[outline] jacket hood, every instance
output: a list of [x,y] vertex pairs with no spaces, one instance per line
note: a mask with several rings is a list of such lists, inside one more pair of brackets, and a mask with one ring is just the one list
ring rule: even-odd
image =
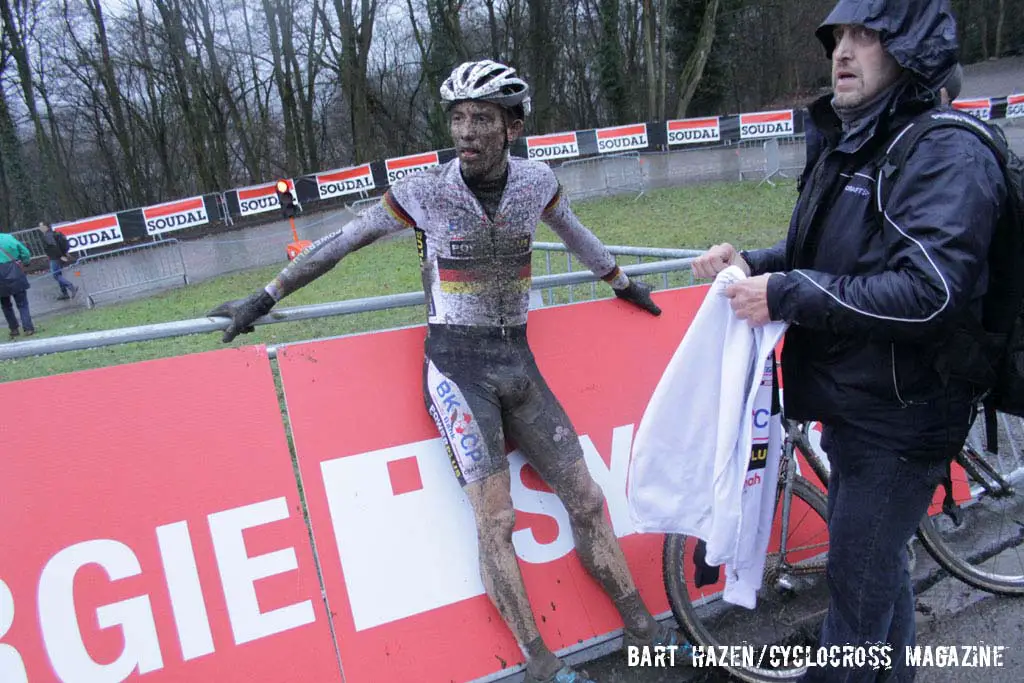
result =
[[839,0],[829,15],[816,31],[816,35],[825,48],[826,56],[831,59],[835,44],[832,28],[841,24],[859,24],[878,32],[883,49],[893,57],[901,67],[913,73],[922,84],[930,87],[942,84],[956,63],[959,49],[957,38],[956,23],[947,0]]

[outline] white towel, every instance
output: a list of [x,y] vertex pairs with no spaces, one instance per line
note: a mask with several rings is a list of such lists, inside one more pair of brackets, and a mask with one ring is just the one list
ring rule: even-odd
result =
[[727,565],[725,599],[752,608],[760,584],[771,527],[782,433],[780,415],[771,415],[772,380],[772,352],[786,330],[786,323],[774,322],[755,329],[735,316],[723,291],[730,284],[746,277],[738,267],[730,267],[719,273],[659,382],[637,430],[626,488],[631,515],[638,532],[685,534],[706,540],[708,565]]

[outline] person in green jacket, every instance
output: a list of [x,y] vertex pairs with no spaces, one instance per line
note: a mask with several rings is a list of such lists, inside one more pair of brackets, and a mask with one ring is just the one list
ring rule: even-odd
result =
[[11,340],[20,335],[18,319],[14,311],[14,306],[17,306],[26,337],[33,335],[35,330],[30,314],[27,291],[30,286],[21,264],[28,265],[32,255],[25,245],[10,234],[0,232],[0,306],[9,328]]

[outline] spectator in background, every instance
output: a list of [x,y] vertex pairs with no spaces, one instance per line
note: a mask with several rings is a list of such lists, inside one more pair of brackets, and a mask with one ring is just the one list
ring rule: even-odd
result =
[[31,259],[31,253],[24,244],[8,233],[0,233],[0,307],[8,324],[11,340],[20,335],[18,320],[14,311],[14,304],[18,308],[22,326],[27,336],[34,334],[35,330],[30,314],[27,293],[30,286],[22,265],[28,265]]
[[78,292],[78,288],[62,275],[63,265],[70,262],[70,244],[66,237],[61,233],[53,230],[47,222],[40,222],[39,227],[43,235],[44,251],[49,260],[50,271],[60,288],[61,294],[56,298],[63,300],[74,298]]

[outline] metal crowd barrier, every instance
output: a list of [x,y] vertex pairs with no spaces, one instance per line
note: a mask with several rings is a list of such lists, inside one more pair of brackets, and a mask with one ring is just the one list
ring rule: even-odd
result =
[[[610,253],[618,257],[624,256],[635,257],[637,264],[646,263],[645,259],[691,259],[702,254],[702,250],[677,249],[623,246],[615,245],[607,247]],[[551,275],[553,265],[552,252],[561,252],[565,254],[566,272],[573,273],[574,263],[572,252],[562,243],[534,242],[533,250],[544,252],[547,274]],[[579,300],[579,285],[567,285],[564,300],[553,286],[543,289],[542,298],[537,304],[541,305],[556,305],[560,303],[574,303]],[[687,268],[685,274],[679,273],[674,283],[670,275],[671,271],[661,271],[661,284],[665,288],[672,286],[689,286],[695,284],[691,273]],[[597,283],[596,279],[589,282],[589,299],[598,299]],[[585,266],[584,270],[589,273]]]
[[634,200],[645,193],[645,182],[639,152],[622,152],[595,157],[565,161],[553,170],[571,198],[583,199],[630,193],[635,195]]
[[[662,151],[641,153],[645,190],[661,187],[673,187],[699,183],[762,180],[770,174],[774,161],[768,157],[775,152],[765,148],[765,139],[756,139],[722,143],[713,146],[691,147],[676,147]],[[800,171],[803,167],[805,158],[804,138],[801,134],[790,137],[773,139],[778,146],[778,165],[780,169]]]
[[[775,185],[771,178],[778,176],[786,178],[790,177],[784,171],[782,163],[779,142],[778,138],[773,138],[764,142],[765,165],[764,176],[758,184],[760,186],[766,183],[774,187]],[[784,170],[789,170],[793,167],[788,167]]]
[[[228,324],[227,319],[202,317],[193,319],[38,339],[32,339],[0,345],[0,361],[68,351],[83,350],[134,342],[148,341],[224,330]],[[425,293],[419,291],[400,294],[349,300],[279,309],[258,320],[255,324],[261,325],[424,305]],[[623,271],[631,277],[689,271],[693,256],[623,266]],[[599,279],[588,270],[533,277],[532,289],[537,290],[594,282]],[[272,348],[272,356],[277,352]]]
[[24,244],[29,250],[33,258],[41,257],[46,258],[44,249],[43,234],[40,229],[35,227],[12,232],[10,234]]
[[[238,232],[227,235],[210,235],[197,239],[184,241],[181,246],[183,256],[189,272],[189,282],[194,283],[233,272],[282,263],[286,257],[285,245],[293,241],[290,225],[285,222],[260,227],[256,232]],[[347,222],[335,211],[313,217],[299,216],[295,218],[297,233],[301,239],[314,241],[336,230]]]
[[347,204],[348,208],[354,213],[359,214],[367,207],[381,201],[380,196],[374,196],[372,197],[364,197]]
[[76,276],[76,284],[80,282],[87,305],[90,309],[96,305],[96,298],[130,289],[135,293],[167,281],[180,281],[184,285],[190,283],[179,241],[172,238],[135,246],[127,247],[100,254],[80,258],[73,266]]

